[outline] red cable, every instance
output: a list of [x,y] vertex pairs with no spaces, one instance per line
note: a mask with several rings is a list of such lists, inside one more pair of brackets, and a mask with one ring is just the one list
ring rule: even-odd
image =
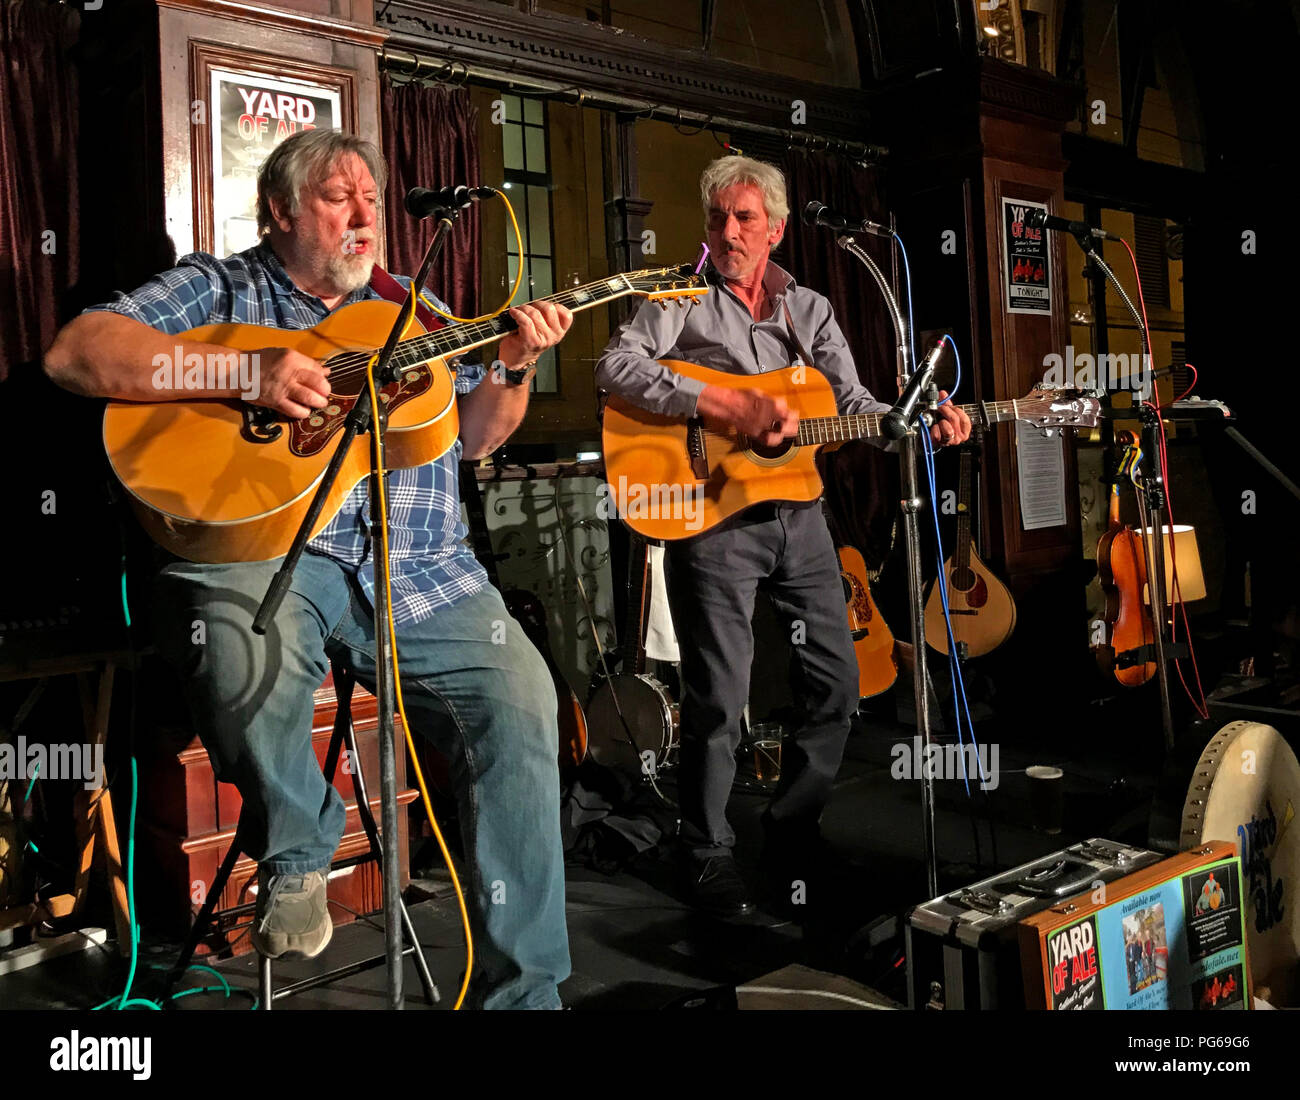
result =
[[[1153,377],[1151,389],[1154,401],[1141,403],[1155,410],[1158,429],[1158,458],[1160,474],[1164,487],[1170,534],[1169,551],[1171,604],[1171,645],[1175,643],[1178,615],[1182,615],[1187,637],[1187,642],[1200,702],[1193,696],[1184,676],[1180,660],[1175,658],[1175,666],[1186,695],[1201,718],[1208,719],[1209,715],[1188,622],[1177,573],[1174,528],[1175,524],[1167,460],[1167,443],[1157,383]],[[1148,352],[1150,329],[1138,265],[1135,254],[1126,239],[1120,239],[1130,257],[1135,277],[1144,332],[1148,335],[1142,353]],[[1153,531],[1154,537],[1163,540],[1163,531]]]

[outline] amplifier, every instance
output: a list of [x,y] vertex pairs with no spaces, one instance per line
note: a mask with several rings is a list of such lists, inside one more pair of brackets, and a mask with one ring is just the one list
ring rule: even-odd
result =
[[907,915],[905,932],[910,1007],[941,1009],[1012,1009],[1026,1006],[1017,926],[1027,917],[1160,861],[1159,853],[1094,838],[934,899],[912,909]]

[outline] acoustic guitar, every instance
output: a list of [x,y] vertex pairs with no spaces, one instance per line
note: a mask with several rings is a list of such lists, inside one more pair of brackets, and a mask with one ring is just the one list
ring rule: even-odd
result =
[[850,629],[859,668],[859,698],[867,698],[886,692],[897,680],[898,668],[894,653],[895,639],[871,595],[864,558],[856,548],[842,545],[838,551]]
[[[997,648],[1012,634],[1016,621],[1016,606],[1008,587],[989,570],[976,551],[971,534],[972,469],[973,457],[971,448],[963,447],[960,459],[957,532],[954,552],[944,564],[952,635],[962,659],[982,656]],[[939,584],[934,582],[926,603],[925,614],[926,638],[931,647],[946,655],[949,651],[948,629]]]
[[[191,561],[224,563],[272,559],[286,553],[335,449],[330,445],[366,383],[366,364],[385,340],[401,307],[387,300],[362,301],[335,311],[311,329],[288,330],[234,323],[201,326],[176,337],[248,352],[271,347],[292,348],[329,366],[332,403],[300,420],[288,421],[269,409],[233,400],[109,402],[104,421],[104,442],[110,463],[144,528],[163,548]],[[379,391],[387,416],[386,447],[388,468],[416,467],[435,460],[452,448],[460,430],[449,358],[506,336],[517,327],[507,312],[490,320],[425,332],[416,320],[412,328],[420,334],[399,341],[392,361],[402,368],[401,378]],[[629,295],[680,303],[708,292],[707,284],[687,265],[617,275],[542,298],[578,312]],[[369,471],[369,439],[359,436],[352,444],[312,536],[333,518],[352,489]]]
[[[757,389],[786,401],[800,416],[797,435],[772,448],[759,445],[741,432],[697,418],[679,418],[648,412],[615,395],[606,404],[602,434],[609,490],[620,517],[631,529],[647,538],[670,540],[688,538],[708,530],[747,507],[765,501],[813,502],[822,494],[822,483],[815,464],[816,451],[824,445],[855,439],[881,438],[884,413],[837,415],[835,398],[828,379],[811,366],[788,367],[755,375],[724,372],[685,362],[661,360],[671,370],[701,382],[736,389]],[[1053,391],[1041,385],[1023,399],[962,405],[977,425],[1023,420],[1045,428],[1092,427],[1099,413],[1099,401],[1075,391]]]

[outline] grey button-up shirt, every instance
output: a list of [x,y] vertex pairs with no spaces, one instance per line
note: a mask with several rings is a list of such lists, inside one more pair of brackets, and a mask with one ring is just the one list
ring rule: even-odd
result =
[[[815,361],[811,364],[831,383],[840,414],[888,411],[891,406],[877,400],[859,381],[853,359],[826,297],[796,284],[791,275],[769,260],[764,276],[764,287],[773,304],[770,316],[756,323],[747,308],[716,271],[710,268],[710,292],[686,308],[671,305],[665,310],[648,300],[613,336],[596,368],[596,384],[653,413],[678,417],[695,416],[697,399],[705,384],[676,373],[655,361],[660,358],[677,359],[736,374],[756,374],[803,363],[798,347],[801,342]],[[791,335],[785,308],[787,305],[799,338]]]

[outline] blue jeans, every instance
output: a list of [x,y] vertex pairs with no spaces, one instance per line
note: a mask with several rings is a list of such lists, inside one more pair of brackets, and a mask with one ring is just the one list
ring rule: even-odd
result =
[[[555,690],[544,662],[491,587],[397,629],[399,664],[407,712],[415,732],[428,738],[450,761],[469,873],[466,892],[479,970],[472,985],[474,1003],[486,1008],[558,1008],[557,984],[570,974],[560,824]],[[242,796],[247,854],[273,873],[314,871],[328,865],[343,833],[345,810],[340,794],[326,783],[312,748],[313,693],[335,660],[374,691],[373,609],[356,584],[337,563],[321,555],[305,553],[288,594],[264,637],[252,633],[251,621],[279,561],[218,565],[172,562],[160,571],[153,591],[159,649],[183,678],[196,727],[219,779],[235,784]]]

